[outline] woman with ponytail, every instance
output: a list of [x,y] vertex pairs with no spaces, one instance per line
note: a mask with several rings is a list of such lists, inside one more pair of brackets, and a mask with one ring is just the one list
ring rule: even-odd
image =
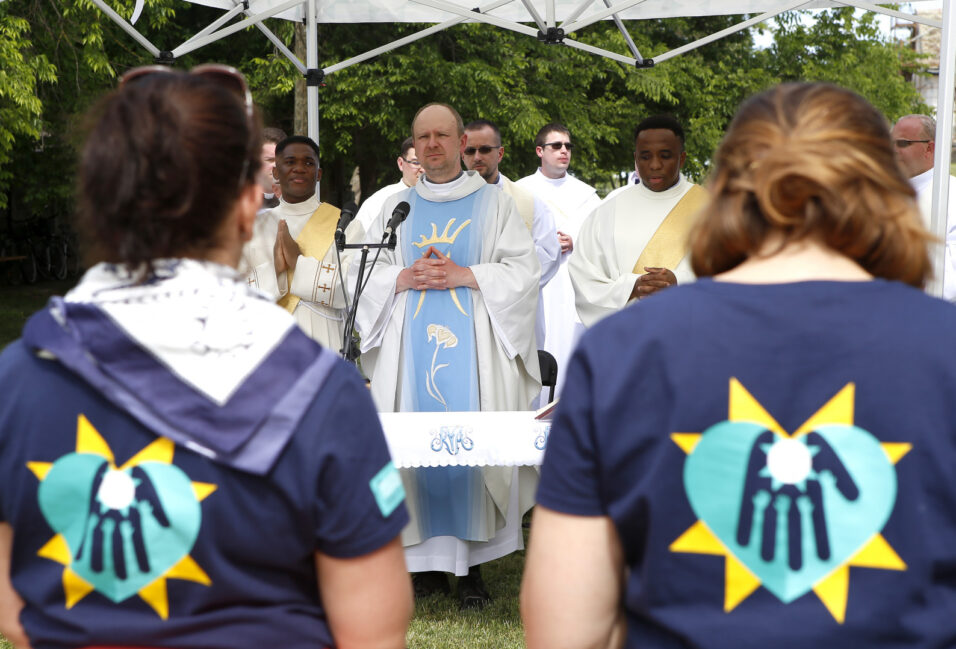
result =
[[260,163],[260,129],[244,78],[232,68],[205,64],[187,73],[158,66],[133,69],[93,113],[79,172],[79,223],[92,266],[75,289],[31,318],[19,339],[0,355],[0,577],[0,632],[19,649],[62,649],[112,647],[179,647],[185,649],[342,648],[401,649],[411,609],[411,588],[398,535],[408,520],[400,480],[392,463],[373,404],[357,372],[299,331],[290,315],[248,287],[236,270],[243,243],[250,238],[262,194],[255,177]]
[[548,440],[523,587],[522,606],[529,647],[776,647],[948,647],[956,636],[952,568],[956,561],[956,378],[956,308],[920,291],[930,276],[929,235],[922,227],[913,192],[896,161],[886,121],[870,104],[852,92],[827,84],[786,84],[753,97],[740,108],[716,154],[709,188],[713,198],[691,234],[692,263],[699,280],[634,305],[598,324],[581,342],[568,371],[567,386]]

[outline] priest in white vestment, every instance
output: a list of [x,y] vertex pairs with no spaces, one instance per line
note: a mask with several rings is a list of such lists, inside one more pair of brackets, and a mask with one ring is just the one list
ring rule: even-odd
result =
[[706,200],[706,192],[682,176],[680,172],[686,159],[683,129],[675,119],[656,115],[641,122],[635,132],[635,160],[642,183],[629,186],[603,202],[592,214],[582,228],[569,264],[570,277],[574,287],[576,308],[584,325],[590,327],[602,318],[620,309],[633,299],[641,299],[673,284],[694,281],[687,254],[686,238],[694,216]]
[[395,183],[381,188],[362,202],[356,218],[367,232],[370,228],[372,223],[378,216],[387,198],[416,184],[423,172],[415,150],[412,138],[408,137],[403,142],[396,163],[402,175],[401,179]]
[[[324,346],[336,352],[342,349],[346,300],[341,283],[353,254],[347,250],[340,254],[343,273],[341,273],[334,243],[334,233],[339,217],[339,210],[325,203],[321,203],[316,195],[316,187],[321,175],[318,159],[318,148],[312,140],[303,136],[291,136],[276,145],[276,164],[274,172],[281,189],[281,198],[278,206],[257,215],[252,239],[244,245],[239,271],[246,275],[247,282],[291,312],[297,323],[309,336]],[[345,231],[348,241],[361,241],[365,231],[356,220]]]
[[[540,269],[531,239],[511,199],[474,172],[462,172],[460,155],[465,141],[462,121],[452,107],[433,103],[421,109],[413,122],[413,137],[425,174],[416,186],[389,198],[370,230],[371,240],[380,240],[389,215],[401,200],[411,205],[407,220],[399,227],[397,249],[381,254],[359,303],[356,324],[362,336],[362,365],[370,378],[373,398],[381,411],[526,410],[541,388],[533,329]],[[414,573],[439,571],[464,576],[471,567],[523,548],[515,467],[437,467],[402,472],[412,521],[403,533],[408,569]]]
[[[541,160],[541,167],[533,174],[515,182],[519,187],[529,190],[536,196],[546,201],[555,217],[557,233],[561,249],[560,265],[553,277],[541,290],[542,309],[544,314],[544,339],[540,346],[553,355],[558,363],[558,383],[556,391],[557,396],[563,387],[566,368],[572,352],[584,328],[574,308],[574,295],[566,265],[573,249],[580,228],[586,217],[601,203],[596,190],[568,173],[573,145],[568,128],[558,123],[550,123],[540,129],[535,140],[537,154]],[[547,394],[542,393],[542,400],[547,399]]]
[[[543,290],[559,269],[562,257],[554,215],[544,200],[513,182],[498,170],[504,155],[500,132],[497,126],[488,120],[474,120],[465,126],[467,140],[463,155],[463,160],[467,169],[476,171],[489,183],[494,185],[512,197],[523,221],[531,234],[541,268],[539,287]],[[535,336],[540,345],[545,339],[545,326],[543,301],[539,299],[535,327]]]
[[[936,123],[934,119],[925,115],[908,115],[899,119],[892,129],[891,136],[893,137],[898,159],[909,177],[910,182],[917,194],[917,200],[925,227],[929,229],[931,224],[935,154],[935,137]],[[948,174],[944,174],[950,185],[949,192],[947,222],[945,243],[943,285],[943,297],[950,301],[956,301],[956,178]]]

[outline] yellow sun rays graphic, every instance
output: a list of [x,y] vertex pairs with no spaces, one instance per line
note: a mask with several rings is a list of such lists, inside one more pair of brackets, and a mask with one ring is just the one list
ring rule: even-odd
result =
[[[452,235],[449,235],[450,230],[457,219],[451,218],[446,224],[442,234],[439,236],[437,232],[437,225],[431,222],[432,234],[428,239],[423,235],[419,235],[422,241],[411,244],[421,249],[427,246],[444,243],[453,244],[457,238],[466,227],[471,224],[472,220],[468,219],[461,224]],[[463,315],[469,316],[461,304],[455,288],[450,288],[448,291],[455,306]],[[417,317],[425,300],[427,289],[420,291],[419,299],[413,316],[413,320]],[[450,260],[452,258],[450,253],[446,255]]]
[[[760,424],[783,438],[794,439],[807,434],[824,425],[834,424],[853,425],[854,419],[855,385],[850,382],[808,419],[793,434],[788,434],[736,378],[730,380],[728,420],[732,422],[750,422]],[[849,585],[849,570],[851,566],[893,570],[906,570],[906,565],[880,533],[875,533],[857,552],[813,586],[813,591],[838,623],[842,624],[845,618]],[[725,557],[724,612],[730,612],[758,588],[762,583],[718,538],[703,521],[698,520],[669,546],[670,551],[677,553],[707,554]],[[701,438],[702,433],[672,433],[670,437],[687,455],[691,454]],[[911,450],[911,444],[882,442],[881,446],[892,465],[896,463]]]
[[[146,462],[172,463],[175,448],[171,439],[159,438],[142,449],[118,468],[111,448],[88,419],[80,413],[77,424],[76,453],[98,455],[107,460],[110,469],[122,471]],[[166,586],[166,580],[172,578],[210,585],[212,580],[188,554],[160,576],[139,590],[137,594],[164,620],[168,618],[169,610]],[[62,578],[67,610],[71,608],[95,588],[71,569],[72,553],[64,536],[58,533],[37,552],[38,556],[52,560],[64,566]],[[215,484],[190,482],[197,501],[201,502],[218,488]],[[45,480],[53,465],[47,462],[28,462],[27,466],[41,482]]]

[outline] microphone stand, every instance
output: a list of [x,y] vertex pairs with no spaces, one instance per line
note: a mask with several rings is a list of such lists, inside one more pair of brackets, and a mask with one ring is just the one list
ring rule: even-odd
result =
[[385,233],[381,243],[369,243],[349,244],[337,242],[337,246],[341,245],[340,250],[349,249],[360,249],[361,253],[354,293],[351,305],[347,310],[343,338],[343,345],[340,351],[342,358],[356,365],[360,352],[358,341],[354,333],[355,322],[359,300],[368,280],[363,283],[368,254],[373,248],[377,251],[368,272],[369,277],[382,249],[394,250],[397,243],[397,235],[395,229],[390,233]]

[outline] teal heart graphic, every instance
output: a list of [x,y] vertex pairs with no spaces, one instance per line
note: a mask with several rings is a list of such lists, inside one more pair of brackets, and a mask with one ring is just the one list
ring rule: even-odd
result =
[[[160,577],[190,552],[198,535],[201,521],[201,509],[189,479],[178,467],[160,462],[145,462],[122,471],[107,471],[107,461],[100,455],[72,453],[56,461],[40,485],[38,495],[40,509],[52,529],[64,537],[72,558],[71,569],[113,602],[121,602]],[[92,491],[99,475],[102,484],[119,485],[119,489]],[[120,538],[113,533],[119,525]]]
[[[807,450],[800,452],[810,470],[805,479],[788,484],[773,480],[765,462],[751,462],[754,452],[760,461],[777,436],[767,445],[767,427],[757,423],[724,421],[707,429],[687,459],[684,468],[684,485],[693,511],[731,553],[759,579],[766,588],[786,604],[797,599],[859,551],[877,533],[882,530],[895,504],[897,484],[895,469],[877,439],[863,429],[852,425],[827,425],[796,439]],[[788,516],[799,517],[800,537],[795,546],[800,559],[799,569],[792,568]],[[745,532],[749,521],[749,536],[741,543],[737,533],[743,519]],[[768,515],[776,517],[776,530],[764,527]],[[762,553],[762,546],[773,548],[770,561]],[[745,498],[755,504],[751,510],[742,506]],[[797,507],[791,512],[791,501]],[[829,546],[829,552],[820,549]]]

